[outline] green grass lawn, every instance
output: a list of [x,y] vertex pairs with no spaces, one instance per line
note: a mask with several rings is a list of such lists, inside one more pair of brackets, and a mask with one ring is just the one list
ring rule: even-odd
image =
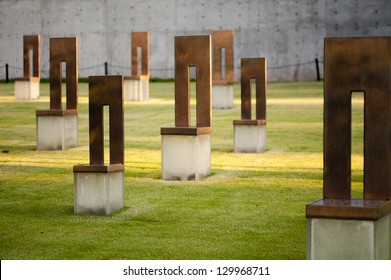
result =
[[[174,84],[170,82],[155,82],[150,84],[150,100],[145,102],[125,102],[125,208],[107,216],[92,216],[74,215],[73,210],[74,196],[73,165],[89,163],[88,128],[88,83],[79,83],[79,147],[61,151],[36,151],[36,129],[35,110],[49,108],[49,84],[41,83],[41,98],[37,101],[16,101],[13,92],[15,85],[0,83],[0,259],[289,259],[306,259],[306,228],[305,205],[322,197],[323,155],[322,151],[323,135],[323,86],[322,82],[298,83],[268,83],[267,104],[267,151],[255,154],[233,154],[233,119],[240,119],[240,86],[235,84],[235,108],[228,110],[213,110],[212,157],[211,175],[199,181],[161,181],[160,176],[161,148],[160,126],[174,126]],[[362,192],[362,100],[358,97],[353,100],[353,172],[352,177],[353,197],[360,197]]]

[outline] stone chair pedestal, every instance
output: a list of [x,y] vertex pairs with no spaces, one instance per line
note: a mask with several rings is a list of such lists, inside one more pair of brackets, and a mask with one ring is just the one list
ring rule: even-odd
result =
[[212,108],[215,109],[229,109],[234,108],[234,83],[232,82],[218,81],[213,81],[212,90]]
[[36,110],[37,142],[36,146],[37,150],[64,150],[78,145],[78,132],[77,128],[78,120],[78,114],[77,110],[41,110],[37,111]]
[[211,131],[210,127],[174,127],[170,128],[161,128],[162,142],[162,153],[161,176],[163,180],[197,180],[207,176],[210,174],[211,166]]
[[113,164],[103,165],[76,165],[73,167],[74,177],[74,212],[77,214],[107,215],[124,207],[124,168],[123,164]]
[[322,199],[307,205],[306,213],[307,219],[307,259],[314,260],[329,260],[333,259],[342,260],[386,260],[390,259],[391,217],[391,201],[383,200],[347,199]]
[[264,151],[266,148],[266,120],[233,120],[234,132],[234,153],[256,153]]
[[39,99],[40,95],[40,78],[38,77],[32,77],[28,78],[16,78],[15,81],[15,99],[18,100],[34,100]]
[[125,76],[124,79],[124,101],[145,101],[149,99],[149,75],[141,75],[139,76]]

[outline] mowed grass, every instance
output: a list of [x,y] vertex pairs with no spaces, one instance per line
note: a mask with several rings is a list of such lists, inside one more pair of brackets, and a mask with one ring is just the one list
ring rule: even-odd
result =
[[[240,85],[235,84],[235,109],[213,111],[212,156],[211,175],[199,181],[162,181],[160,175],[161,149],[160,126],[174,126],[174,84],[170,82],[155,82],[150,84],[150,100],[145,102],[125,102],[125,208],[107,216],[90,216],[73,214],[74,196],[73,165],[89,163],[88,128],[88,83],[79,83],[79,147],[61,151],[36,151],[36,129],[35,110],[49,109],[49,84],[41,83],[41,98],[36,101],[15,101],[12,83],[0,85],[0,259],[289,259],[306,259],[306,228],[305,205],[322,197],[323,155],[323,86],[322,82],[296,83],[268,83],[267,104],[267,151],[261,153],[243,154],[233,154],[233,119],[240,119]],[[353,196],[360,197],[362,180],[362,99],[354,97],[353,106]]]

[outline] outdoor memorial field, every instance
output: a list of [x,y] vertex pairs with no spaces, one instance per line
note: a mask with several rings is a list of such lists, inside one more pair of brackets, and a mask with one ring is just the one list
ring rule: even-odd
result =
[[[88,82],[79,82],[78,147],[57,151],[36,151],[36,110],[47,110],[49,102],[49,83],[40,83],[40,99],[32,101],[15,100],[13,83],[0,83],[0,259],[236,259],[270,259],[293,260],[306,258],[306,226],[305,205],[322,198],[323,170],[323,82],[289,83],[269,83],[267,91],[267,140],[266,151],[258,153],[233,153],[233,120],[240,118],[240,84],[234,84],[234,109],[212,109],[211,174],[203,179],[186,181],[167,181],[161,179],[161,127],[173,126],[174,120],[174,83],[170,81],[151,81],[149,100],[142,102],[124,101],[125,148],[124,208],[107,216],[81,215],[74,214],[74,181],[73,166],[89,160]],[[363,94],[352,94],[352,197],[362,197],[363,161]],[[105,129],[105,161],[109,162],[108,141],[108,119],[106,110]],[[195,84],[192,82],[192,110],[195,111]],[[195,125],[195,114],[191,115],[191,122]]]

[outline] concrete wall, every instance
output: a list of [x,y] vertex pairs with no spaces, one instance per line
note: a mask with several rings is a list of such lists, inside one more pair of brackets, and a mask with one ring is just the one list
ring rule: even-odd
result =
[[326,36],[333,37],[380,36],[391,36],[391,1],[387,0],[338,0],[328,1],[326,3]]
[[79,41],[79,76],[104,75],[104,63],[108,62],[110,74],[130,75],[130,31],[150,31],[151,47],[151,77],[172,78],[174,65],[174,36],[185,35],[211,34],[212,30],[231,29],[235,30],[235,78],[240,78],[240,57],[268,57],[268,81],[299,81],[316,79],[315,57],[323,62],[323,37],[328,36],[391,36],[391,0],[302,0],[298,1],[286,0],[120,0],[0,0],[0,80],[5,78],[5,63],[9,64],[10,78],[22,76],[23,35],[34,34],[41,34],[41,68],[43,77],[48,77],[49,67],[49,37],[77,36]]

